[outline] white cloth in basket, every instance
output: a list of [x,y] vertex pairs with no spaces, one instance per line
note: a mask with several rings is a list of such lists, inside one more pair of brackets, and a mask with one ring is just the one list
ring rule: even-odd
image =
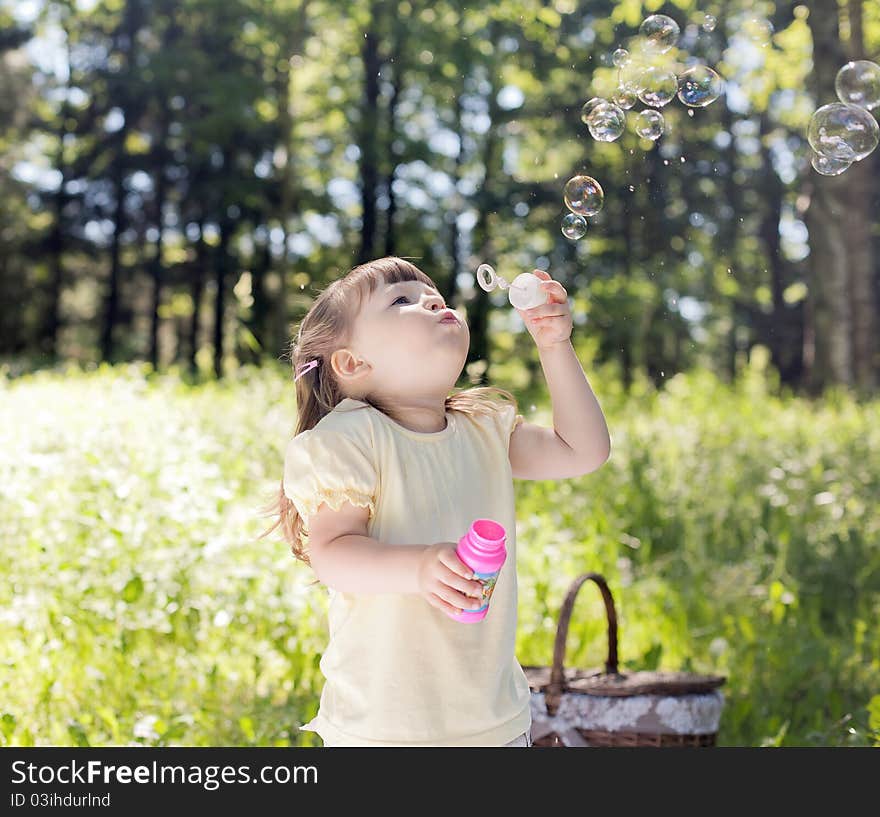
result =
[[544,692],[531,692],[532,739],[537,740],[555,732],[565,746],[589,746],[577,729],[617,732],[639,732],[653,734],[711,734],[717,732],[724,701],[723,695],[718,689],[708,693],[677,695],[679,696],[645,694],[629,696],[603,696],[569,693],[563,693],[557,712],[552,716],[547,712]]

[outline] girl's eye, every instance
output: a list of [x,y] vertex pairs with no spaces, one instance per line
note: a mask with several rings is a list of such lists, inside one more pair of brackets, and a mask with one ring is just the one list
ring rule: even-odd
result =
[[[406,299],[408,300],[407,296],[398,296],[392,303],[391,305],[395,305],[395,304],[402,299]],[[444,303],[444,308],[446,308]]]

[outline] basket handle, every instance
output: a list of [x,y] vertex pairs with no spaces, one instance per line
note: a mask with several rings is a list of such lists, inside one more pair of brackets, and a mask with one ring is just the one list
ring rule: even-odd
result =
[[562,606],[555,640],[550,682],[545,691],[545,701],[548,714],[554,715],[560,703],[564,684],[564,674],[563,667],[569,623],[576,596],[581,586],[588,580],[594,581],[601,591],[605,606],[608,626],[608,652],[605,664],[605,672],[611,674],[618,675],[617,634],[617,618],[613,598],[604,577],[600,573],[585,573],[574,580],[570,586]]

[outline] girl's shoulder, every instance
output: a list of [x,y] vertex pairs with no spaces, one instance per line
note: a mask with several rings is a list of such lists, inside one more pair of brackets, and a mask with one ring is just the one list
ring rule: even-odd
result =
[[493,401],[491,405],[480,411],[464,413],[458,412],[481,433],[500,436],[507,440],[517,424],[524,421],[523,415],[517,413],[515,404],[509,402]]
[[319,446],[337,441],[344,443],[348,441],[369,445],[372,439],[371,424],[367,403],[345,398],[319,420],[313,428],[301,432],[290,441],[294,445],[306,444]]
[[343,400],[331,411],[319,420],[313,428],[302,431],[288,441],[285,450],[285,468],[289,471],[319,467],[325,471],[336,469],[342,471],[358,467],[368,470],[374,467],[375,458],[372,432],[368,412],[359,410],[358,405],[349,405],[347,400]]

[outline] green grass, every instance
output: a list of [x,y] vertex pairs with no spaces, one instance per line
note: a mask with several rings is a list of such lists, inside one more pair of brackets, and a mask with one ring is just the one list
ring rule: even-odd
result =
[[[280,480],[284,444],[293,431],[295,406],[289,377],[281,368],[241,369],[225,383],[187,386],[173,375],[148,377],[137,365],[0,378],[0,533],[5,557],[0,568],[0,745],[320,745],[320,740],[296,728],[314,714],[322,683],[318,662],[325,640],[326,598],[277,536],[258,540],[268,521],[258,511]],[[621,666],[715,672],[728,676],[720,745],[880,745],[880,402],[859,403],[842,391],[817,402],[772,394],[761,371],[748,371],[734,389],[703,372],[673,377],[659,394],[640,381],[627,397],[609,372],[589,372],[612,428],[613,458],[598,472],[573,481],[517,482],[520,597],[518,656],[523,664],[549,664],[559,607],[571,579],[587,570],[607,576],[619,610]],[[604,662],[605,625],[599,594],[589,583],[580,592],[569,635],[567,665],[598,667]],[[520,409],[534,422],[551,424],[550,405],[523,398]]]

